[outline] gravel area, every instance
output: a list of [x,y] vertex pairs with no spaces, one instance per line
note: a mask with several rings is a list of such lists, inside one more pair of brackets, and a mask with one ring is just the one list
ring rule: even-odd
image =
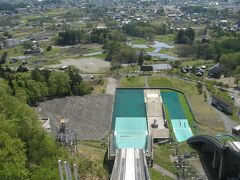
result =
[[62,116],[62,118],[68,119],[68,126],[77,133],[77,140],[93,140],[100,139],[104,136],[110,131],[113,105],[113,96],[109,95],[98,95],[96,96],[78,96],[62,98],[58,98],[41,103],[37,108],[38,113],[43,117],[50,117],[51,130],[52,134],[56,136],[56,129],[59,124],[59,120]]
[[100,58],[93,57],[89,57],[87,58],[71,59],[71,58],[63,60],[62,59],[60,64],[52,65],[49,67],[55,68],[59,68],[65,66],[73,65],[75,66],[83,72],[91,73],[100,72],[106,72],[110,67],[110,62],[104,60]]

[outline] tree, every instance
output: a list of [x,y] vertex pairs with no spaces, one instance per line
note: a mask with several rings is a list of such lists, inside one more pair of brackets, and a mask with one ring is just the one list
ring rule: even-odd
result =
[[78,85],[79,93],[78,91],[79,94],[77,95],[83,95],[91,93],[92,89],[84,82],[83,82]]
[[7,55],[8,57],[8,53],[9,52],[5,51],[2,56],[1,59],[0,64],[5,64],[6,63]]
[[126,35],[123,33],[116,30],[111,31],[108,35],[108,39],[112,41],[119,42],[125,42],[126,40]]
[[44,78],[41,73],[37,68],[33,68],[35,69],[31,71],[31,79],[39,82],[44,82]]
[[144,59],[144,52],[145,51],[141,50],[139,55],[138,58],[138,65],[141,66],[143,65]]
[[23,43],[23,47],[26,49],[28,49],[32,48],[33,44],[34,45],[32,41],[28,40],[29,41],[24,41]]
[[70,79],[70,85],[71,93],[74,95],[82,95],[81,88],[80,90],[80,85],[82,82],[82,77],[81,77],[79,69],[78,69],[73,66],[69,66],[66,71],[67,72]]
[[161,25],[157,25],[154,27],[155,29],[156,34],[161,35],[165,35],[167,32],[167,28],[166,24],[159,24]]
[[180,44],[192,44],[194,41],[195,37],[195,33],[193,29],[191,28],[189,28],[185,30],[182,29],[178,31],[175,37],[175,43]]
[[207,99],[207,94],[205,90],[204,92],[204,100],[206,103]]
[[240,66],[237,66],[237,67],[234,72],[235,84],[238,85],[240,80]]
[[198,81],[196,86],[199,94],[202,94],[202,88],[203,88],[201,83],[199,82]]
[[115,52],[119,50],[120,46],[121,46],[119,42],[113,41],[108,41],[104,43],[103,49],[104,49],[106,54],[107,54],[106,60],[112,60],[113,56],[115,53]]
[[191,71],[192,75],[194,76],[196,72],[196,67],[197,66],[193,65]]
[[177,60],[176,61],[172,61],[171,64],[173,68],[180,68],[180,67],[182,63],[181,61]]
[[123,27],[123,31],[127,34],[131,36],[137,37],[141,37],[146,39],[150,39],[150,40],[152,39],[155,32],[155,30],[152,26],[151,24],[143,22],[136,22],[138,23],[134,23],[128,24]]
[[240,65],[240,60],[239,62],[240,54],[236,53],[237,54],[223,54],[221,57],[220,62],[224,67],[224,71],[226,75],[232,74],[237,66]]
[[52,46],[50,44],[47,48],[47,51],[51,51],[52,50]]
[[208,30],[206,26],[204,29],[204,35],[207,35],[208,31],[207,33]]
[[185,30],[185,35],[189,38],[190,42],[190,43],[194,43],[193,42],[195,38],[195,33],[193,29],[191,28],[187,28],[186,32]]
[[28,72],[29,71],[27,67],[20,65],[17,70],[17,72]]
[[[34,110],[24,103],[20,101],[15,97],[11,96],[9,91],[7,90],[8,88],[7,83],[1,80],[0,87],[0,130],[1,128],[0,136],[0,140],[1,144],[0,149],[0,179],[4,179],[8,180],[15,179],[59,179],[58,173],[58,169],[56,165],[57,160],[62,153],[56,145],[53,139],[49,136],[46,133],[41,127],[39,122],[39,118]],[[34,178],[39,174],[45,175],[44,171],[45,172],[51,172],[47,174],[47,178],[44,177],[40,178]]]
[[50,76],[48,81],[49,87],[49,92],[51,96],[62,96],[69,95],[70,89],[70,79],[68,75],[66,73],[62,72],[52,72]]
[[120,62],[121,63],[127,63],[129,64],[136,63],[138,58],[136,53],[135,49],[132,48],[127,46],[127,48],[124,44],[123,46],[121,46],[119,50],[114,53],[113,58],[115,60]]
[[195,54],[195,48],[193,46],[187,45],[182,45],[184,46],[180,46],[177,48],[177,52],[180,57],[188,57],[196,55]]
[[29,80],[25,82],[26,86],[25,88],[29,98],[30,104],[34,104],[42,99],[42,98],[47,96],[48,94],[48,89],[46,84],[41,82],[37,82],[33,80]]
[[196,48],[196,54],[197,58],[202,58],[207,60],[209,59],[213,59],[214,51],[214,50],[210,44],[206,43],[199,43],[197,44],[195,50]]
[[[26,168],[26,163],[27,159],[23,142],[18,138],[13,138],[7,133],[3,131],[5,130],[1,130],[0,135],[0,140],[1,144],[0,153],[1,154],[0,159],[0,179],[17,179],[22,180],[27,179],[29,172]],[[5,123],[6,119],[1,119],[1,123],[4,123],[4,125],[0,124],[1,128],[6,128],[7,124]]]

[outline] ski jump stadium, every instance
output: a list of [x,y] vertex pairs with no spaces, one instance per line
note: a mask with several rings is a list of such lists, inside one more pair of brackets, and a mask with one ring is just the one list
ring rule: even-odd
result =
[[[118,180],[137,179],[141,180],[150,179],[148,171],[148,167],[153,166],[153,154],[152,147],[153,143],[168,142],[170,137],[168,124],[167,124],[165,112],[165,108],[169,110],[172,125],[177,141],[181,142],[186,140],[193,135],[187,119],[185,117],[176,92],[172,91],[160,91],[160,89],[117,89],[115,97],[112,119],[112,131],[110,135],[108,157],[111,160],[115,160],[111,177],[112,180]],[[174,108],[172,108],[172,104],[174,104]]]
[[[152,149],[153,143],[161,143],[168,142],[170,138],[169,127],[171,127],[174,133],[176,141],[180,142],[185,141],[191,146],[201,152],[201,154],[209,156],[212,166],[205,168],[209,168],[215,172],[216,179],[225,179],[228,177],[237,177],[240,173],[240,143],[235,139],[226,143],[221,141],[217,138],[209,136],[201,135],[193,136],[188,120],[185,115],[176,91],[163,89],[149,89],[127,88],[117,88],[116,90],[112,117],[111,132],[109,139],[108,154],[108,159],[114,162],[111,176],[111,180],[149,180],[150,178],[148,168],[153,166],[153,153]],[[232,171],[225,168],[229,165],[233,166]],[[167,122],[166,117],[167,112],[171,122]]]

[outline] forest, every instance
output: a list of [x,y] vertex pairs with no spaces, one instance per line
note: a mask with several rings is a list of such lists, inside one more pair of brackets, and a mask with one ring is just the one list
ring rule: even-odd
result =
[[16,97],[12,96],[12,89],[8,85],[7,81],[3,79],[0,79],[0,129],[1,127],[0,136],[0,140],[1,144],[0,153],[1,154],[0,159],[0,179],[8,180],[17,179],[21,180],[32,179],[56,179],[58,176],[58,170],[56,165],[57,159],[61,157],[64,158],[68,156],[65,151],[57,146],[53,138],[51,137],[41,128],[40,123],[36,114],[28,105],[20,100]]
[[35,105],[39,102],[44,100],[48,98],[69,96],[72,95],[83,95],[91,93],[91,89],[86,83],[82,81],[82,77],[79,74],[79,70],[72,66],[70,66],[64,71],[59,71],[43,70],[35,69],[29,72],[25,72],[23,67],[23,72],[20,72],[19,67],[17,73],[8,68],[0,68],[0,76],[6,80],[8,84],[11,89],[11,94],[19,99],[23,102],[27,103],[30,105]]

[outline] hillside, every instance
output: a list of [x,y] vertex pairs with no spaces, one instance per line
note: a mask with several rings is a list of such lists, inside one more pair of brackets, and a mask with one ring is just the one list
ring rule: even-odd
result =
[[64,154],[62,150],[58,148],[53,139],[45,133],[41,127],[39,122],[38,117],[34,111],[27,105],[19,100],[15,97],[11,96],[11,91],[6,82],[0,79],[0,130],[1,128],[0,135],[1,146],[0,151],[0,179],[58,179],[58,169],[56,165],[57,159],[61,157]]

